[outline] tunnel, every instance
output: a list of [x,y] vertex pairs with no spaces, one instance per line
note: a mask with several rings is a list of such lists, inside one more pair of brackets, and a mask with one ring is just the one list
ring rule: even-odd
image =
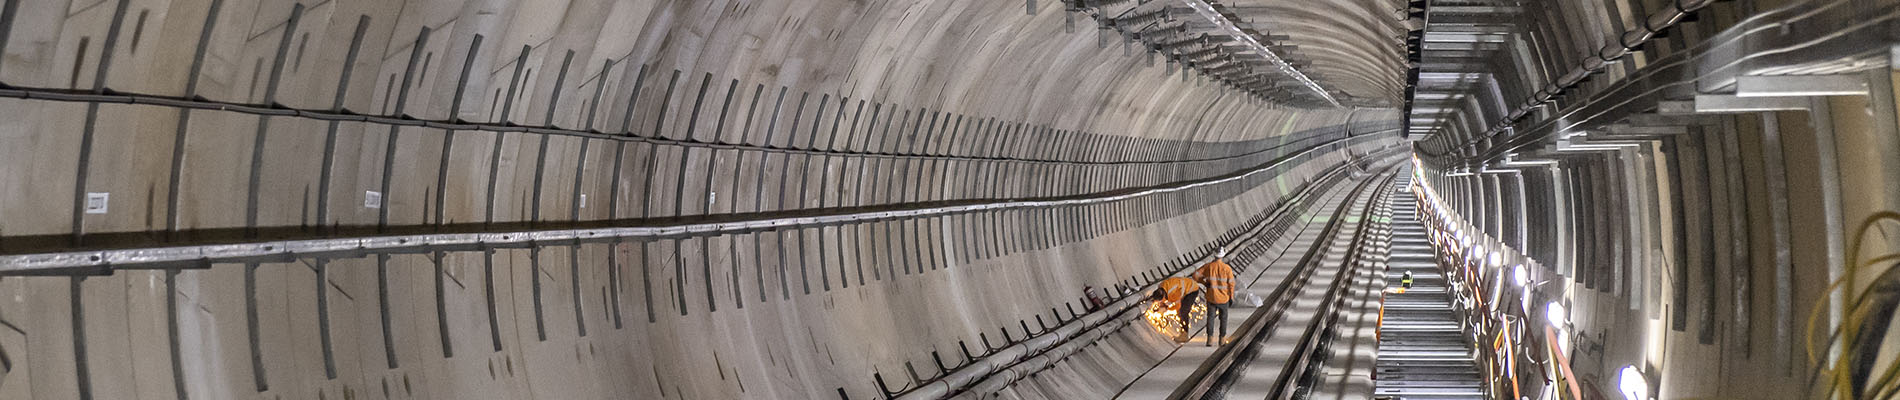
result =
[[1899,0],[0,0],[0,399],[1312,399],[1417,400],[1886,399],[1900,396],[1900,335],[1891,330],[1900,302]]

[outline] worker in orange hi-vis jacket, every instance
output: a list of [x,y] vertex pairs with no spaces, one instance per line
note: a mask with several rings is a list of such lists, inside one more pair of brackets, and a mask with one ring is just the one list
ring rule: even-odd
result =
[[[1223,261],[1226,254],[1226,247],[1221,247],[1215,259],[1203,266],[1193,274],[1194,278],[1206,288],[1205,293],[1208,303],[1206,314],[1207,347],[1217,343],[1224,344],[1227,331],[1227,312],[1236,287],[1236,278],[1234,270]],[[1218,315],[1219,332],[1215,330]]]
[[1188,314],[1192,311],[1197,298],[1201,296],[1201,286],[1193,279],[1185,277],[1171,277],[1163,280],[1158,284],[1159,288],[1149,298],[1156,301],[1165,301],[1175,305],[1174,310],[1181,327],[1181,336],[1175,340],[1185,341],[1192,338],[1190,330],[1191,319]]

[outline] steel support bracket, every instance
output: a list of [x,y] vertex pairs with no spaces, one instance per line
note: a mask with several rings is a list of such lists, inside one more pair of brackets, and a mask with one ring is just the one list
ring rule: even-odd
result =
[[1736,97],[1796,97],[1868,95],[1865,77],[1857,75],[1809,75],[1787,76],[1737,76]]
[[1697,95],[1694,101],[1694,105],[1696,113],[1740,113],[1774,111],[1784,111],[1807,110],[1810,103],[1809,99],[1801,97],[1743,97],[1732,95]]

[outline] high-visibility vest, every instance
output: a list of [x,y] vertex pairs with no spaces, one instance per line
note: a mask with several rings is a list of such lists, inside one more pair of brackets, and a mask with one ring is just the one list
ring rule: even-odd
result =
[[1226,304],[1232,299],[1236,284],[1236,278],[1233,269],[1221,260],[1217,259],[1200,268],[1194,275],[1208,287],[1207,297],[1210,304]]
[[1199,284],[1192,279],[1184,277],[1173,277],[1163,280],[1159,285],[1160,289],[1164,294],[1163,299],[1172,302],[1178,302],[1186,295],[1199,289]]

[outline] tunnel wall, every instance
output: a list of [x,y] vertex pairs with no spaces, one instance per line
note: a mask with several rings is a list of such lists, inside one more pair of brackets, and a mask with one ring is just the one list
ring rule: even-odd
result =
[[[0,69],[0,82],[35,93],[112,91],[141,99],[202,99],[199,109],[162,102],[0,100],[9,114],[44,116],[13,121],[4,137],[6,168],[28,178],[8,180],[1,210],[10,249],[286,236],[457,225],[644,218],[962,199],[1066,195],[1147,185],[1237,168],[1212,159],[1255,154],[1283,144],[1286,134],[1353,122],[1391,120],[1374,112],[1282,110],[1249,96],[1100,43],[1093,33],[1064,33],[1063,16],[1051,3],[1031,16],[1018,4],[952,2],[565,2],[522,4],[498,1],[331,2],[247,1],[123,1],[78,3],[21,1]],[[788,176],[801,179],[776,201],[743,202]],[[986,177],[987,181],[915,188],[926,174]],[[372,116],[476,125],[455,130],[397,124]],[[89,193],[107,193],[109,212],[88,215],[83,204]],[[1031,179],[1054,175],[1073,185],[1048,185]]]
[[113,272],[99,277],[0,277],[0,349],[13,356],[0,381],[0,398],[764,398],[877,397],[873,372],[901,383],[906,360],[928,375],[930,350],[954,355],[957,343],[994,339],[1080,297],[1083,284],[1104,287],[1192,253],[1321,171],[1395,142],[1396,114],[1389,110],[1314,111],[1281,107],[1123,50],[1085,29],[1066,30],[1060,5],[998,2],[291,1],[9,1],[14,18],[0,27],[0,114],[25,116],[0,123],[0,254],[419,233],[515,232],[582,226],[633,226],[1042,198],[1088,198],[1236,174],[1290,159],[1284,166],[1238,181],[1099,205],[979,213],[732,234],[230,263]]
[[[1887,232],[1900,228],[1891,204],[1900,173],[1871,166],[1891,165],[1894,126],[1874,112],[1893,113],[1891,91],[1869,95],[1817,97],[1804,101],[1809,109],[1712,116],[1673,137],[1565,159],[1558,167],[1499,170],[1475,174],[1431,170],[1427,178],[1446,195],[1446,203],[1490,249],[1507,248],[1506,264],[1534,264],[1533,281],[1552,280],[1555,286],[1540,291],[1531,303],[1560,302],[1570,309],[1574,368],[1597,390],[1614,394],[1618,369],[1630,365],[1644,366],[1656,393],[1665,398],[1795,398],[1825,388],[1810,377],[1833,377],[1850,370],[1829,360],[1831,354],[1858,353],[1887,362],[1891,353],[1887,330],[1874,331],[1871,343],[1843,344],[1836,331],[1845,325],[1857,330],[1878,323],[1879,313],[1848,321],[1845,313],[1891,300],[1874,288],[1890,284],[1891,253],[1900,247]],[[1892,85],[1891,71],[1884,69],[1853,75],[1871,85]]]
[[[1570,359],[1584,390],[1615,395],[1621,368],[1634,367],[1657,398],[1803,398],[1829,391],[1849,397],[1878,396],[1857,391],[1892,367],[1900,338],[1890,327],[1893,286],[1900,283],[1892,258],[1900,243],[1890,232],[1900,228],[1900,144],[1890,36],[1900,2],[1782,1],[1679,2],[1638,0],[1527,3],[1525,7],[1431,11],[1431,23],[1473,23],[1496,35],[1471,46],[1423,46],[1426,67],[1443,79],[1420,82],[1420,107],[1438,118],[1415,148],[1427,180],[1488,247],[1526,256],[1486,266],[1493,272],[1516,263],[1533,265],[1530,282],[1543,282],[1530,304],[1561,303],[1570,313],[1547,323],[1542,309],[1527,310],[1531,332],[1549,325],[1569,332]],[[1513,376],[1526,383],[1555,376],[1532,354]],[[1459,56],[1496,58],[1506,65],[1459,65]],[[1843,90],[1814,91],[1823,82]],[[1540,351],[1529,338],[1522,348]]]
[[[1861,151],[1892,133],[1874,126],[1867,97],[1830,97],[1816,100],[1817,109],[1717,117],[1679,136],[1564,163],[1560,169],[1523,169],[1518,173],[1451,174],[1433,171],[1430,179],[1477,236],[1482,233],[1492,248],[1507,246],[1529,258],[1508,258],[1506,263],[1538,265],[1532,280],[1560,283],[1538,293],[1532,305],[1558,300],[1569,308],[1575,333],[1573,365],[1598,391],[1615,392],[1617,371],[1626,366],[1657,368],[1649,378],[1664,398],[1794,398],[1814,389],[1809,379],[1835,367],[1827,355],[1854,348],[1829,337],[1847,321],[1840,314],[1854,309],[1852,300],[1880,282],[1893,264],[1876,260],[1898,247],[1885,232],[1900,226],[1892,216],[1890,191],[1900,174],[1863,167],[1884,164],[1882,153]],[[1869,81],[1891,85],[1884,69]],[[1824,155],[1824,148],[1837,148],[1840,154]],[[1838,278],[1843,287],[1829,290]],[[1853,282],[1842,278],[1854,270]]]
[[[905,382],[907,361],[929,376],[932,350],[955,360],[964,342],[976,350],[985,336],[1001,346],[1006,330],[1018,340],[1045,315],[1052,324],[1080,303],[1083,285],[1104,288],[1185,255],[1197,257],[1253,214],[1265,213],[1307,180],[1348,160],[1396,144],[1392,135],[1355,138],[1349,147],[1309,154],[1256,179],[1092,208],[1051,210],[1059,216],[986,245],[963,243],[990,237],[957,235],[976,215],[782,231],[609,244],[410,254],[258,264],[215,264],[204,270],[130,271],[90,278],[14,277],[0,282],[16,299],[0,308],[18,341],[0,344],[22,351],[0,389],[37,398],[77,397],[82,386],[95,398],[172,397],[182,386],[185,396],[208,397],[539,398],[830,398],[841,390],[855,398],[876,397],[871,373],[882,373],[894,387]],[[1137,332],[1124,333],[1131,355],[1161,345]],[[1133,361],[1117,374],[1098,376],[1055,370],[1088,379],[1129,379],[1144,366]],[[1005,219],[1034,219],[1036,210],[988,215]],[[998,251],[985,258],[965,259],[962,252]],[[177,346],[166,343],[175,323]]]

